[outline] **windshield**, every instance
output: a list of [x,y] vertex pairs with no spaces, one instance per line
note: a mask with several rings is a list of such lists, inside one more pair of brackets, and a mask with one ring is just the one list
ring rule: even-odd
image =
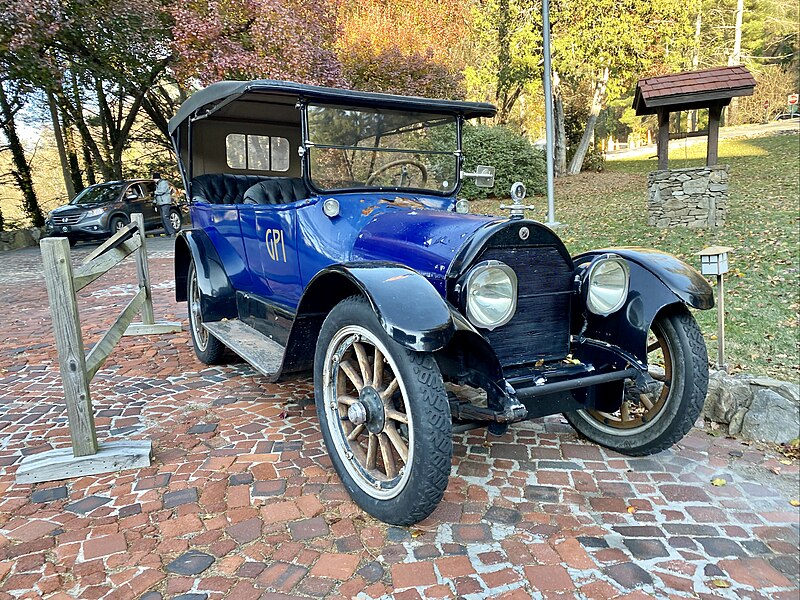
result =
[[457,127],[456,116],[448,115],[363,108],[358,109],[327,105],[309,105],[308,114],[310,178],[316,188],[324,190],[379,188],[424,190],[449,195],[455,191],[457,180]]
[[104,204],[116,200],[120,194],[123,184],[107,184],[91,186],[85,189],[70,202],[71,205],[87,205]]

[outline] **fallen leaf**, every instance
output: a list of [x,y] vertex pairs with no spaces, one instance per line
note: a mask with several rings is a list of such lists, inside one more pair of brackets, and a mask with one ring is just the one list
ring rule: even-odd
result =
[[423,530],[416,529],[411,531],[411,537],[413,538],[417,538],[421,536],[425,533]]
[[784,465],[792,465],[792,461],[787,459],[786,459],[779,460],[779,462]]
[[728,588],[730,587],[730,583],[728,581],[721,579],[715,579],[711,582],[715,587],[722,588]]
[[482,447],[486,448],[490,448],[492,447],[492,443],[489,441],[487,440],[482,443]]
[[727,481],[725,479],[721,478],[716,478],[711,480],[711,484],[714,486],[720,487],[726,485]]
[[628,506],[626,510],[627,510],[628,513],[633,514],[637,512],[637,508],[633,506]]
[[797,507],[800,506],[800,500],[796,499],[793,499],[789,501],[790,505]]
[[773,466],[768,468],[769,471],[777,475],[780,475],[781,473],[781,467],[779,466]]

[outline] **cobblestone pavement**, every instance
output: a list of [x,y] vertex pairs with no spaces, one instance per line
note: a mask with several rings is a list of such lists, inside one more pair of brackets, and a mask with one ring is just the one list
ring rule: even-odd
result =
[[[788,502],[797,485],[798,464],[784,464],[770,452],[695,430],[673,449],[648,458],[629,459],[580,440],[558,416],[517,425],[499,439],[476,433],[457,435],[451,480],[443,502],[431,517],[414,528],[389,527],[365,515],[348,498],[324,451],[313,407],[311,380],[301,377],[270,385],[246,365],[234,363],[208,369],[195,359],[187,333],[123,339],[91,386],[99,439],[152,439],[154,454],[151,468],[36,485],[15,484],[14,470],[24,456],[70,443],[38,249],[0,254],[0,570],[0,598],[167,599],[415,598],[798,598],[798,510]],[[80,300],[86,346],[96,342],[133,293],[134,266],[127,263],[81,292]],[[157,319],[185,320],[185,307],[174,302],[169,239],[150,242]],[[725,486],[712,486],[715,477],[727,480]],[[89,252],[78,246],[75,257]]]

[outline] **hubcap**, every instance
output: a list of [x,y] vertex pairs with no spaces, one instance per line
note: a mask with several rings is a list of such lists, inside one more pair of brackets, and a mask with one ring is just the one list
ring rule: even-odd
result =
[[394,361],[380,341],[368,330],[356,325],[342,328],[333,338],[327,349],[323,375],[326,418],[335,452],[351,477],[360,488],[374,498],[389,499],[400,493],[408,480],[411,469],[405,467],[412,463],[414,427],[408,408],[407,393]]

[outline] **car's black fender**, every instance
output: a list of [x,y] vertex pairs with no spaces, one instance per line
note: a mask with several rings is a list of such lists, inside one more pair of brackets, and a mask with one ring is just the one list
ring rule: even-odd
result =
[[176,290],[176,301],[187,301],[187,280],[190,264],[194,260],[198,284],[201,294],[201,308],[204,320],[211,321],[237,317],[236,294],[223,264],[230,265],[230,261],[223,263],[215,247],[206,232],[198,229],[180,230],[175,242],[174,263]]
[[641,360],[646,361],[646,345],[648,331],[658,313],[670,305],[683,304],[702,310],[714,307],[714,292],[704,277],[689,265],[669,254],[653,250],[638,248],[608,248],[583,253],[573,258],[577,268],[588,263],[598,255],[615,254],[625,259],[630,266],[630,288],[627,302],[620,310],[606,317],[595,315],[579,306],[579,311],[584,313],[573,320],[580,331],[585,321],[586,325],[583,336],[608,342],[630,352]]
[[300,300],[287,344],[284,366],[285,373],[303,370],[311,366],[318,333],[325,316],[339,301],[356,294],[363,295],[369,302],[387,333],[402,346],[416,351],[433,352],[445,346],[456,331],[449,306],[429,281],[419,273],[401,264],[381,261],[333,264],[317,273],[307,285]]

